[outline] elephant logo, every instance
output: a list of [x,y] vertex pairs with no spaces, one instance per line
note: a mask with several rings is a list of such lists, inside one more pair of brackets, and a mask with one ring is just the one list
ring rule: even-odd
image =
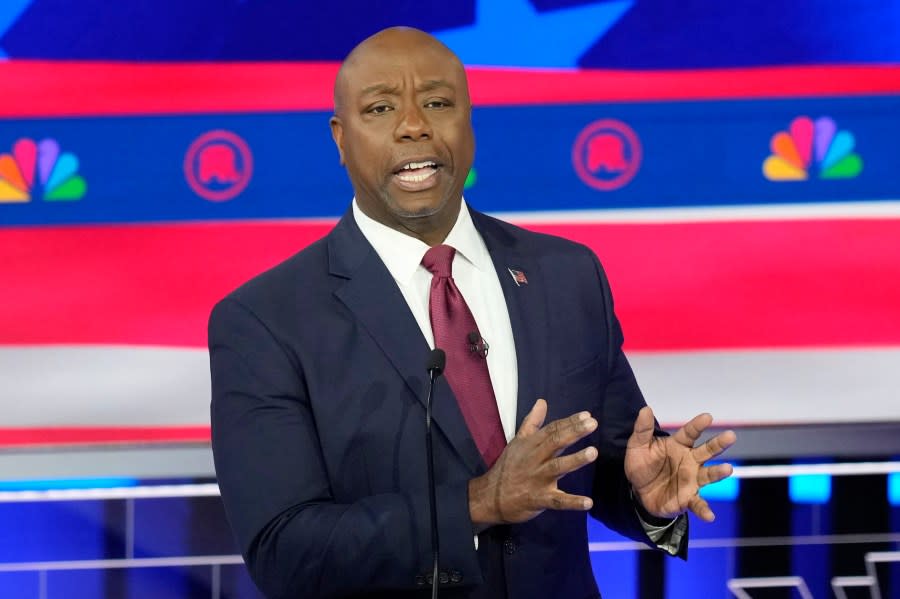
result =
[[193,191],[202,198],[212,201],[220,202],[230,200],[238,195],[247,187],[252,175],[252,156],[248,144],[239,136],[229,131],[221,130],[214,130],[201,135],[191,144],[185,156],[184,171],[187,182]]
[[603,119],[594,122],[585,127],[577,137],[572,150],[572,158],[574,169],[581,180],[590,187],[603,191],[610,191],[621,188],[631,181],[639,169],[642,157],[642,150],[638,137],[630,127],[621,121],[610,119]]

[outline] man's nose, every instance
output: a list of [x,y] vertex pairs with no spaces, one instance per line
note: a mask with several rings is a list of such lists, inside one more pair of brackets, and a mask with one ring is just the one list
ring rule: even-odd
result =
[[432,130],[429,122],[421,107],[417,105],[413,104],[402,110],[396,131],[396,137],[398,141],[419,141],[423,139],[431,139],[432,135]]

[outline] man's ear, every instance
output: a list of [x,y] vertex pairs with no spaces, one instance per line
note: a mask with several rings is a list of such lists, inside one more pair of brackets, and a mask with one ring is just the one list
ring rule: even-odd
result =
[[339,153],[339,161],[341,166],[345,166],[343,143],[343,130],[341,120],[336,116],[332,116],[329,121],[333,139]]

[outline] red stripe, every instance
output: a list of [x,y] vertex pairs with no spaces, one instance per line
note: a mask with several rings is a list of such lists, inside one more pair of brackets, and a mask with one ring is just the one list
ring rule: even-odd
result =
[[15,289],[15,295],[5,297],[0,313],[0,343],[111,343],[186,346],[205,346],[205,322],[214,303],[246,280],[323,236],[332,224],[187,224],[183,225],[146,225],[49,227],[0,230],[0,273],[5,289]]
[[[308,110],[332,110],[332,84],[339,65],[333,63],[133,63],[10,60],[0,63],[0,116],[15,117],[221,113]],[[522,105],[597,102],[772,98],[888,94],[900,92],[900,65],[764,67],[678,71],[637,71],[468,68],[473,102],[478,105]]]
[[[535,229],[582,241],[597,252],[610,274],[629,349],[676,350],[723,348],[900,345],[900,219],[721,222],[661,224],[563,224],[529,225]],[[207,315],[215,301],[246,279],[281,260],[325,234],[329,223],[223,223],[3,229],[0,239],[0,277],[5,291],[0,312],[0,344],[98,343],[205,347]],[[540,284],[526,272],[530,285]]]
[[900,341],[900,242],[900,219],[878,220],[826,220],[607,225],[544,225],[531,228],[586,243],[599,255],[611,280],[628,348],[643,350],[684,350],[720,348],[852,346],[897,345]]
[[185,426],[181,427],[64,427],[42,428],[0,428],[0,446],[7,447],[73,445],[156,443],[164,444],[183,443],[208,443],[210,439],[210,428],[206,426]]

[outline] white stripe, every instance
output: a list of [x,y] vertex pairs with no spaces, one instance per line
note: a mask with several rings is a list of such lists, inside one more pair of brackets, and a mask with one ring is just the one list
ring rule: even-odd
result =
[[771,465],[757,466],[738,466],[734,468],[733,476],[737,478],[765,478],[784,477],[800,475],[823,474],[840,476],[845,475],[861,475],[886,474],[900,472],[900,462],[864,462],[842,463]]
[[745,425],[778,425],[796,423],[819,423],[900,421],[900,403],[897,398],[900,387],[900,348],[785,349],[678,352],[629,352],[629,358],[646,399],[660,423],[679,424],[702,412],[711,412],[718,423],[730,426]]
[[208,353],[205,349],[185,349],[160,347],[101,346],[0,346],[0,397],[3,403],[2,427],[102,426],[177,426],[208,425],[210,389]]
[[900,551],[893,551],[889,552],[870,552],[865,555],[866,570],[869,577],[876,581],[871,588],[871,593],[872,599],[881,599],[881,590],[878,581],[876,566],[877,563],[900,563]]
[[876,563],[900,563],[900,551],[889,551],[885,552],[873,552],[866,554],[865,559],[867,562]]
[[857,218],[875,219],[900,217],[900,200],[788,204],[771,204],[724,206],[674,207],[659,208],[652,207],[629,209],[601,209],[511,212],[491,212],[493,216],[519,224],[566,223],[655,223],[743,221],[768,220],[845,219]]
[[[691,539],[690,544],[691,550],[702,549],[750,547],[800,546],[819,545],[891,543],[900,542],[900,533],[855,533],[853,534],[818,535],[801,535],[777,537],[747,537],[739,538],[733,537],[697,539]],[[612,541],[608,542],[589,542],[589,552],[605,552],[639,550],[652,550],[652,548],[642,543],[631,541]]]
[[752,599],[751,595],[744,590],[747,589],[770,588],[795,588],[802,599],[814,599],[802,577],[794,576],[785,576],[783,577],[771,577],[737,578],[731,579],[727,581],[727,586],[730,591],[740,599]]
[[870,576],[840,576],[838,577],[833,577],[831,583],[832,587],[870,587],[874,581]]
[[[887,199],[881,200],[814,203],[755,204],[669,207],[647,207],[628,209],[599,209],[524,211],[490,211],[490,215],[512,222],[524,224],[592,222],[596,223],[691,222],[777,219],[782,220],[868,218],[895,218],[900,216],[900,200]],[[211,226],[267,225],[335,225],[340,216],[328,217],[303,217],[242,219],[238,221],[227,219],[204,220],[202,224]],[[197,221],[172,220],[153,222],[154,225],[175,226],[179,225],[194,226]],[[602,196],[598,196],[597,205],[602,204]],[[648,204],[652,202],[652,198],[647,200]]]
[[[0,491],[0,503],[17,502],[129,499],[196,497],[218,496],[220,492],[217,483],[204,483],[202,484],[157,485],[105,488]],[[882,474],[900,472],[900,462],[861,462],[853,463],[797,464],[754,466],[736,466],[732,475],[736,478],[775,478],[806,474],[853,475]]]
[[221,495],[217,483],[206,483],[204,484],[160,485],[128,487],[80,489],[55,489],[35,491],[0,491],[0,503],[4,503],[91,500],[144,499],[206,497],[213,497]]
[[[659,422],[679,425],[700,412],[710,411],[718,423],[731,426],[858,422],[900,422],[900,348],[783,349],[676,352],[629,352],[629,357],[641,387]],[[9,347],[0,347],[0,377],[4,410],[3,427],[93,426],[207,426],[210,392],[208,358],[206,349],[147,348],[104,346],[63,346]]]
[[140,568],[207,566],[222,565],[242,564],[244,559],[239,555],[210,555],[208,556],[196,556],[118,559],[57,561],[41,562],[21,562],[0,564],[0,572],[47,571]]

